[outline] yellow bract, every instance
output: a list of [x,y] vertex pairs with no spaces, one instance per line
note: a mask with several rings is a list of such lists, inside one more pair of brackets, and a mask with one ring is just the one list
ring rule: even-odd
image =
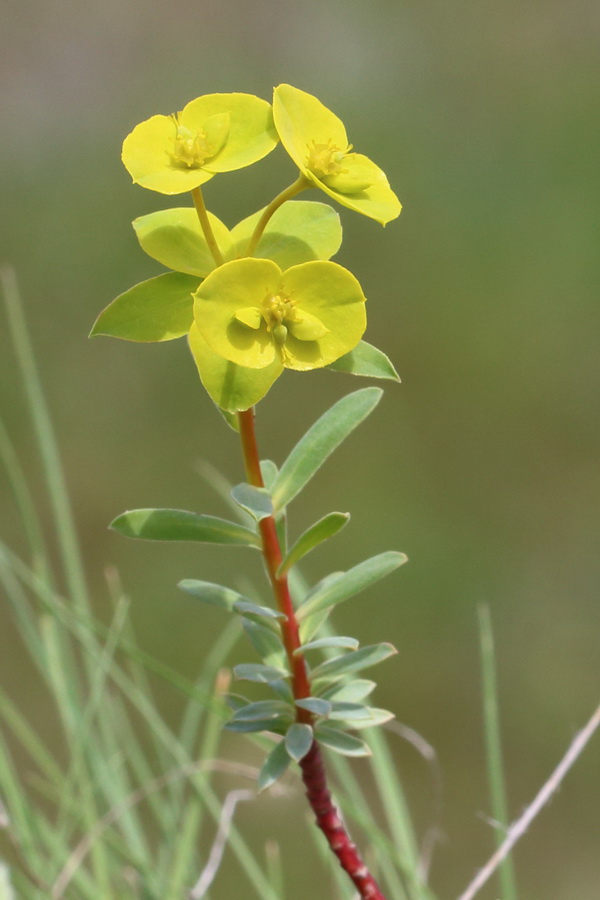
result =
[[304,371],[329,365],[357,345],[366,327],[365,300],[360,284],[349,271],[335,263],[327,261],[314,261],[291,267],[284,272],[271,260],[247,258],[226,263],[211,273],[201,284],[195,294],[194,317],[198,331],[216,354],[240,366],[257,369],[273,366],[282,371],[284,367]]
[[289,85],[283,84],[275,88],[273,106],[275,124],[283,145],[306,178],[341,204],[385,224],[398,216],[401,210],[401,205],[391,188],[383,171],[366,156],[352,152],[352,146],[348,141],[345,128],[340,119],[313,96]]
[[216,173],[230,171],[250,165],[268,154],[278,142],[272,119],[272,110],[267,102],[250,94],[232,93],[204,95],[187,104],[181,112],[170,116],[156,115],[136,126],[123,143],[122,160],[134,181],[144,187],[166,194],[175,194],[194,189],[212,178]]

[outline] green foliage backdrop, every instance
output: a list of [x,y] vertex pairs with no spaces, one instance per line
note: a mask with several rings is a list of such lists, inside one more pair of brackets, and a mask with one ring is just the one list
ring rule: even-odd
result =
[[[593,1],[511,3],[441,2],[304,3],[131,0],[90,5],[68,0],[20,5],[10,0],[2,31],[0,256],[17,270],[48,399],[53,409],[89,573],[102,613],[106,564],[119,566],[145,647],[192,676],[222,623],[175,589],[182,572],[210,580],[228,578],[226,550],[133,545],[105,528],[121,509],[150,505],[216,510],[217,502],[199,471],[203,458],[241,480],[237,446],[198,384],[193,363],[182,343],[148,347],[86,339],[98,310],[128,286],[163,271],[140,252],[129,221],[156,208],[156,197],[131,186],[118,158],[122,139],[140,119],[210,91],[248,91],[269,99],[272,85],[285,80],[314,93],[352,125],[350,138],[385,169],[405,206],[401,218],[384,232],[348,213],[340,263],[350,262],[374,308],[368,337],[395,361],[404,384],[389,387],[370,428],[353,436],[298,504],[299,528],[333,508],[353,509],[353,522],[331,546],[329,563],[311,557],[306,566],[313,577],[394,544],[411,558],[398,577],[339,615],[338,627],[359,632],[364,642],[392,639],[401,652],[383,671],[378,701],[436,746],[445,777],[444,842],[437,852],[432,883],[441,896],[455,896],[491,846],[484,761],[475,606],[489,602],[495,624],[511,813],[518,814],[598,701],[599,569],[597,548],[599,496],[598,189],[600,19]],[[597,775],[600,749],[594,743],[517,854],[523,896],[569,900],[592,896],[598,883]],[[281,378],[261,407],[259,440],[279,462],[304,430],[345,388],[338,375],[316,372],[312,390],[301,392],[294,372]],[[34,486],[41,483],[3,318],[0,333],[0,408]],[[239,173],[224,176],[216,212],[227,224],[265,204],[261,165],[285,187],[294,169],[282,154],[258,164],[256,180]],[[0,605],[0,678],[41,727],[47,714]],[[429,822],[429,777],[411,749],[399,742],[396,753],[421,825]],[[295,801],[265,800],[239,819],[262,834],[286,828]],[[23,546],[6,480],[0,474],[0,533],[17,549]],[[227,740],[231,755],[243,754],[246,746],[235,736]],[[306,867],[296,858],[289,871],[301,880]]]

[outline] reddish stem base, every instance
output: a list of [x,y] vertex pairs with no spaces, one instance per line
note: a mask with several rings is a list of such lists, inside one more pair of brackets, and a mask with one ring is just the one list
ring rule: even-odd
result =
[[314,742],[308,754],[301,760],[300,765],[307,798],[315,814],[317,824],[324,834],[332,851],[337,857],[342,867],[352,880],[363,900],[386,900],[375,880],[362,860],[355,845],[351,840],[340,818],[328,789],[324,764],[318,744]]

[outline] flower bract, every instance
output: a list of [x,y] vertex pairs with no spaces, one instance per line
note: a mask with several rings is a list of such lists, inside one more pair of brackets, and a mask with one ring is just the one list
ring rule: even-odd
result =
[[315,186],[320,188],[343,205],[372,218],[384,225],[400,214],[401,204],[390,187],[384,172],[366,156],[353,152],[342,121],[315,97],[288,84],[283,84],[275,88],[273,105],[274,121],[283,145],[305,177]]
[[198,331],[216,354],[240,366],[256,369],[272,367],[280,374],[284,367],[304,371],[327,366],[356,346],[366,328],[365,298],[358,282],[348,270],[331,261],[313,261],[294,266],[283,272],[276,263],[266,259],[245,258],[231,261],[214,270],[201,284],[195,294],[194,317]]
[[191,190],[208,181],[217,173],[235,170],[249,165],[266,156],[277,144],[278,137],[274,128],[271,105],[254,95],[239,93],[216,93],[202,96],[188,103],[181,112],[169,116],[155,115],[136,126],[123,142],[122,161],[136,184],[164,194],[175,194]]

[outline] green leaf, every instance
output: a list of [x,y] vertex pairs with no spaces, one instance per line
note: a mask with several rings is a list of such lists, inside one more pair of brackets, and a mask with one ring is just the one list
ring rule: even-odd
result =
[[313,730],[311,726],[303,723],[295,723],[288,728],[285,737],[285,743],[287,752],[291,758],[298,762],[309,752],[313,742]]
[[265,487],[269,491],[269,493],[274,482],[278,472],[278,466],[271,460],[268,459],[260,461],[260,468]]
[[339,445],[367,416],[375,408],[383,393],[380,388],[370,387],[349,394],[336,403],[314,424],[293,449],[280,470],[272,490],[273,504],[276,510],[281,510],[295,497],[315,474],[328,457]]
[[[204,237],[195,207],[185,207],[162,210],[137,218],[132,224],[141,247],[150,256],[167,267],[176,271],[200,277],[204,277],[215,268],[215,261]],[[208,218],[221,252],[225,255],[230,250],[230,240],[229,229],[215,216],[209,212]]]
[[331,636],[315,640],[304,644],[294,651],[294,655],[298,655],[303,654],[309,650],[325,648],[341,648],[355,650],[359,648],[359,641],[353,637],[339,636]]
[[235,503],[259,521],[272,515],[273,511],[273,506],[270,495],[265,488],[261,488],[245,483],[240,483],[233,488],[231,492],[231,496]]
[[365,341],[361,340],[355,348],[328,366],[332,370],[356,375],[391,380],[400,382],[400,378],[393,365],[385,353]]
[[407,557],[403,554],[393,551],[388,551],[364,561],[351,569],[336,580],[322,587],[317,587],[314,591],[310,592],[298,609],[297,616],[300,621],[306,617],[326,608],[336,605],[355,595],[387,575],[407,561]]
[[394,718],[394,714],[387,710],[375,708],[368,708],[367,714],[361,716],[349,717],[345,718],[341,715],[330,718],[337,720],[335,722],[336,726],[354,730],[378,727]]
[[248,721],[273,718],[283,715],[293,715],[293,710],[288,704],[280,700],[269,700],[263,700],[247,704],[236,710],[231,721]]
[[350,518],[350,513],[333,512],[325,516],[305,531],[286,555],[279,568],[278,575],[283,575],[313,549],[323,542],[337,533],[346,525]]
[[[328,260],[338,251],[342,240],[342,231],[339,216],[333,208],[326,204],[312,201],[289,201],[277,209],[268,223],[253,256],[272,259],[284,270],[292,266],[313,260]],[[249,241],[264,210],[258,212],[245,219],[233,228],[230,235],[232,246],[227,258],[232,259],[245,255]]]
[[267,757],[262,767],[258,777],[257,786],[259,792],[263,791],[277,781],[285,772],[289,766],[291,759],[287,751],[285,740],[281,740],[275,747]]
[[380,643],[362,648],[328,660],[322,663],[311,672],[311,683],[315,684],[320,681],[336,680],[346,675],[372,666],[387,659],[397,653],[396,647],[388,643]]
[[327,608],[318,612],[303,619],[299,629],[300,639],[303,644],[309,643],[311,639],[319,630],[328,618],[331,612],[331,608]]
[[244,616],[249,615],[265,618],[270,620],[287,619],[286,615],[270,607],[262,606],[247,600],[238,600],[233,605],[233,610]]
[[278,679],[290,677],[290,673],[282,669],[262,664],[254,663],[249,663],[245,664],[239,664],[234,667],[233,671],[236,679],[268,684]]
[[288,683],[282,679],[277,680],[269,683],[270,688],[276,692],[286,703],[290,704],[294,703],[294,699],[292,691]]
[[178,587],[185,592],[206,603],[218,606],[231,612],[235,603],[246,599],[238,592],[220,585],[200,580],[190,579],[185,579],[179,582]]
[[296,706],[309,711],[314,715],[326,718],[329,716],[332,707],[330,703],[320,698],[310,697],[294,701]]
[[322,693],[322,698],[329,701],[356,702],[363,700],[370,695],[376,686],[374,681],[363,679],[358,679],[342,684],[336,684]]
[[280,635],[269,627],[255,622],[248,618],[244,618],[243,625],[245,631],[252,645],[265,664],[277,668],[284,668],[286,664],[286,657],[285,650]]
[[331,711],[330,718],[333,720],[352,720],[370,718],[370,711],[368,707],[362,704],[352,702],[340,701],[334,701],[331,705]]
[[342,731],[323,725],[318,725],[316,731],[316,737],[319,742],[330,749],[342,755],[352,757],[365,757],[371,755],[371,750],[364,742],[357,738]]
[[116,298],[100,313],[91,331],[89,336],[101,335],[110,336],[137,342],[157,342],[175,339],[188,333],[193,323],[193,300],[192,295],[198,287],[198,278],[176,272],[170,272],[140,283]]
[[281,372],[281,367],[278,360],[263,369],[252,369],[239,366],[223,358],[212,350],[201,335],[194,322],[189,330],[188,341],[202,384],[218,407],[229,413],[246,410],[255,405],[264,397]]
[[239,524],[208,515],[202,515],[182,510],[164,509],[140,509],[126,512],[115,519],[109,527],[125,536],[140,539],[160,541],[192,541],[218,544],[260,547],[260,541],[256,533]]
[[276,718],[269,718],[262,720],[250,720],[246,721],[242,720],[233,720],[227,723],[223,727],[227,730],[236,733],[252,733],[264,731],[270,731],[283,734],[289,722],[289,718],[278,717]]

